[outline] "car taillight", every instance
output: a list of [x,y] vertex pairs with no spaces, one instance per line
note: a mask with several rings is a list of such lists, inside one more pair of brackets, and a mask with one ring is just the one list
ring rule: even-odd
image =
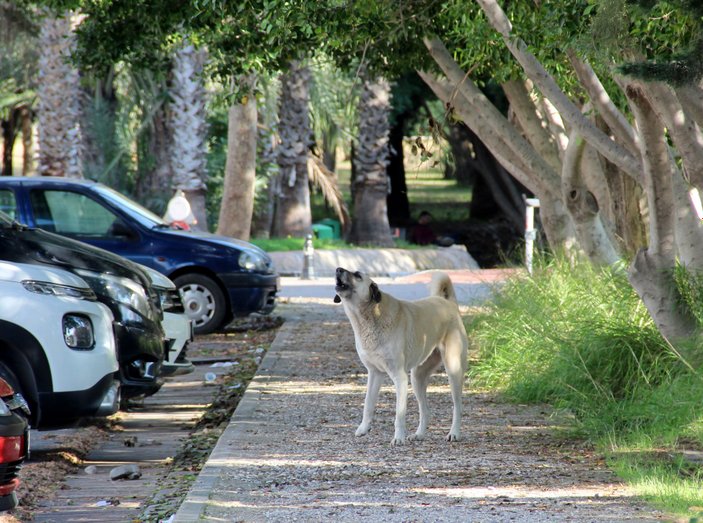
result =
[[24,440],[24,436],[13,436],[11,437],[0,437],[0,463],[8,463],[17,461],[23,458],[26,452]]
[[11,396],[15,393],[13,389],[9,384],[9,383],[2,378],[0,378],[0,397],[4,397]]

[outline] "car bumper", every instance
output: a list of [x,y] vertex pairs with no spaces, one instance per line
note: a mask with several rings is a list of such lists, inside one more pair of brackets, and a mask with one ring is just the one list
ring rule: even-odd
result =
[[267,314],[273,311],[275,307],[277,294],[280,289],[280,277],[276,274],[234,273],[220,275],[228,293],[234,316],[243,316],[253,313]]
[[164,317],[162,323],[166,338],[165,342],[167,354],[163,363],[161,373],[164,376],[170,376],[186,374],[194,371],[194,367],[192,363],[185,358],[185,350],[188,344],[194,337],[193,324],[184,313],[172,313],[164,312]]
[[158,391],[163,383],[158,378],[160,374],[164,356],[163,340],[160,333],[134,326],[126,325],[117,322],[113,324],[117,349],[117,354],[119,365],[119,379],[122,384],[122,395],[126,398],[152,394]]
[[53,428],[70,426],[83,418],[100,415],[104,400],[114,386],[114,374],[110,373],[102,378],[93,386],[85,390],[62,392],[39,392],[40,423],[37,429],[46,430]]

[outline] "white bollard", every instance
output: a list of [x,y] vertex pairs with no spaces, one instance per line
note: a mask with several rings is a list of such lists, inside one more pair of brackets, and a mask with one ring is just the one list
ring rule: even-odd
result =
[[540,204],[539,199],[533,198],[525,198],[526,210],[525,242],[525,262],[529,274],[532,274],[533,266],[533,262],[534,242],[537,236],[537,231],[534,225],[534,213],[535,208],[539,208]]
[[308,234],[306,237],[303,248],[303,267],[301,277],[301,279],[315,279],[314,268],[314,251],[313,238],[311,234]]

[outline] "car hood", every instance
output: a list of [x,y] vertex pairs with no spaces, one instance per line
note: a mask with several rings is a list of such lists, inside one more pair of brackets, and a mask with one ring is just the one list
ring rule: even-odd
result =
[[0,260],[22,263],[38,263],[68,270],[77,269],[83,269],[132,279],[138,281],[148,289],[150,282],[149,277],[137,265],[122,257],[96,247],[39,229],[18,226],[10,228],[0,228],[0,237],[7,247],[0,250]]
[[261,256],[265,259],[270,262],[270,258],[265,251],[253,244],[245,241],[229,237],[201,231],[192,230],[188,231],[182,230],[159,228],[159,232],[176,238],[181,237],[195,238],[206,244],[214,244],[228,248],[233,248],[240,251],[246,251],[253,252]]
[[26,280],[33,280],[71,286],[79,288],[89,289],[87,283],[75,274],[60,269],[38,265],[0,261],[0,281],[20,282]]

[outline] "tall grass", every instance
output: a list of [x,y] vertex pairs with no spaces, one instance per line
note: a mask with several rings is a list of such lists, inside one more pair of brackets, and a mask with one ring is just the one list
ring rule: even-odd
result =
[[[614,468],[640,486],[642,492],[670,510],[685,513],[691,505],[703,506],[703,490],[692,496],[691,484],[699,479],[700,472],[681,474],[686,466],[674,459],[681,447],[703,450],[703,377],[664,341],[622,272],[596,268],[588,264],[573,265],[563,260],[539,261],[532,277],[525,277],[507,283],[487,312],[470,320],[468,330],[480,357],[470,370],[475,384],[500,390],[510,399],[520,402],[546,402],[573,413],[574,429],[610,454]],[[676,273],[675,277],[685,301],[694,302],[699,282]]]

